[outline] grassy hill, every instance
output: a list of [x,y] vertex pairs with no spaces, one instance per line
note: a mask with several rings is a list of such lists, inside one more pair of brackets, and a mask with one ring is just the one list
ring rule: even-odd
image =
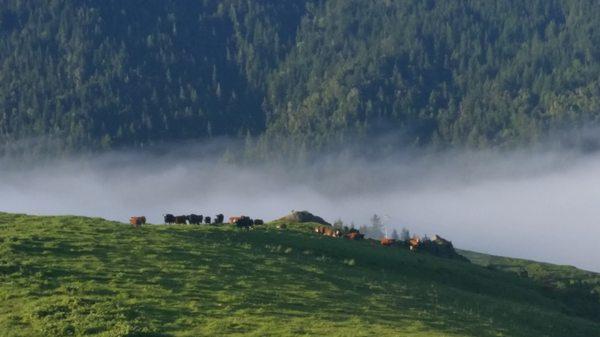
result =
[[600,274],[579,269],[572,266],[551,264],[521,259],[489,255],[470,251],[459,250],[460,254],[468,258],[471,262],[485,267],[490,269],[514,273],[522,277],[529,278],[541,284],[550,296],[557,298],[568,305],[579,314],[600,321]]
[[290,225],[283,231],[271,224],[248,232],[229,227],[187,226],[148,226],[135,230],[127,225],[96,218],[70,217],[39,217],[0,213],[0,336],[221,336],[225,335],[280,336],[600,336],[600,321],[583,317],[559,297],[550,296],[541,283],[515,274],[469,263],[438,258],[424,254],[416,254],[400,249],[375,246],[368,242],[356,242],[319,236],[309,231],[310,225]]

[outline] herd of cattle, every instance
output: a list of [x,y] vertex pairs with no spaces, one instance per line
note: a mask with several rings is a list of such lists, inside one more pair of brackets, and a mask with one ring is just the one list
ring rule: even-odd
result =
[[[416,236],[406,241],[387,238],[383,238],[379,240],[367,239],[373,244],[379,244],[386,247],[406,247],[413,251],[425,251],[437,255],[451,258],[460,257],[455,251],[451,242],[435,234],[431,239]],[[219,214],[214,217],[193,214],[187,215],[180,215],[166,214],[164,217],[164,223],[169,225],[176,224],[183,224],[198,225],[202,224],[213,225],[219,225],[224,223],[224,214]],[[350,240],[361,240],[365,239],[365,235],[361,233],[356,229],[347,227],[339,228],[333,227],[329,225],[316,226],[314,231],[319,234],[330,237],[337,238],[344,238]],[[234,225],[239,228],[243,228],[247,229],[253,226],[265,224],[262,219],[253,219],[247,216],[233,216],[228,219],[230,224]],[[147,222],[145,216],[135,216],[130,218],[130,224],[134,227],[139,227]],[[276,227],[280,229],[285,229],[285,224],[281,224]]]
[[[385,247],[406,247],[413,251],[424,251],[432,253],[439,256],[450,257],[450,258],[458,256],[451,242],[443,238],[438,235],[434,235],[431,239],[427,237],[423,238],[416,236],[406,241],[393,239],[384,237],[379,240],[368,239],[374,244],[377,243]],[[320,226],[315,227],[314,231],[322,235],[337,238],[342,237],[351,240],[361,240],[365,239],[365,235],[353,228],[336,228],[328,226]]]
[[[164,223],[169,225],[180,224],[201,225],[199,224],[215,225],[224,224],[224,214],[215,215],[214,219],[209,216],[198,215],[194,214],[186,215],[180,215],[166,214],[164,217]],[[253,219],[247,216],[235,216],[229,218],[229,223],[235,225],[240,228],[248,228],[256,225],[260,225],[264,224],[264,221],[260,219]],[[146,224],[146,216],[134,216],[130,218],[130,224],[134,227],[139,227],[142,225]]]

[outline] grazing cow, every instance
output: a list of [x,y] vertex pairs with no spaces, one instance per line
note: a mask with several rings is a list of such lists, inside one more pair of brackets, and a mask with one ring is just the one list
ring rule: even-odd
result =
[[380,240],[381,245],[386,247],[393,246],[395,244],[396,240],[387,238],[384,238]]
[[240,216],[231,216],[233,217],[229,217],[229,222],[230,224],[234,224],[242,217]]
[[315,228],[315,232],[316,232],[323,235],[333,237],[340,237],[342,236],[342,232],[340,230],[331,228],[326,226],[320,226]]
[[216,215],[214,222],[216,224],[222,224],[224,221],[224,216],[223,214],[220,214]]
[[351,240],[360,240],[364,239],[364,234],[362,234],[357,231],[355,232],[350,232],[345,235],[345,238]]
[[174,224],[175,222],[175,216],[172,214],[168,214],[164,215],[164,220],[165,224]]
[[134,216],[130,218],[130,223],[133,227],[137,228],[146,223],[146,219],[145,216]]
[[203,217],[202,215],[190,214],[188,217],[189,223],[192,224],[198,225],[202,223],[203,219]]
[[204,216],[204,223],[207,224],[211,224],[211,218],[210,216],[206,216],[205,218]]
[[180,216],[175,216],[175,223],[178,224],[187,224],[188,217],[184,215],[178,215]]
[[261,219],[255,219],[254,221],[254,225],[263,225],[264,223],[265,222]]
[[249,229],[252,225],[253,227],[253,222],[251,218],[247,216],[240,216],[235,223],[236,227],[241,228]]
[[411,251],[415,251],[420,247],[422,246],[422,242],[420,237],[416,236],[409,240],[409,246]]

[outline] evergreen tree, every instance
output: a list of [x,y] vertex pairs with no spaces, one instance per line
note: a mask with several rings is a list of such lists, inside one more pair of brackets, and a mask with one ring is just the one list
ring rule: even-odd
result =
[[400,240],[405,241],[409,241],[411,237],[410,238],[410,233],[408,229],[404,228],[402,228],[400,235]]

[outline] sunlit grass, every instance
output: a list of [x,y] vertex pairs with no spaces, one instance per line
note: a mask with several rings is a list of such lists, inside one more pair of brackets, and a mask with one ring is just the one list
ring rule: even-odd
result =
[[464,262],[447,260],[397,249],[374,246],[368,242],[355,242],[318,236],[309,231],[311,225],[290,225],[284,230],[276,229],[274,223],[252,231],[238,230],[229,226],[148,226],[135,230],[127,225],[103,220],[78,217],[33,217],[0,213],[0,336],[223,336],[227,335],[280,336],[600,336],[600,324],[565,314],[562,304],[544,296],[537,284],[509,273],[490,270]]

